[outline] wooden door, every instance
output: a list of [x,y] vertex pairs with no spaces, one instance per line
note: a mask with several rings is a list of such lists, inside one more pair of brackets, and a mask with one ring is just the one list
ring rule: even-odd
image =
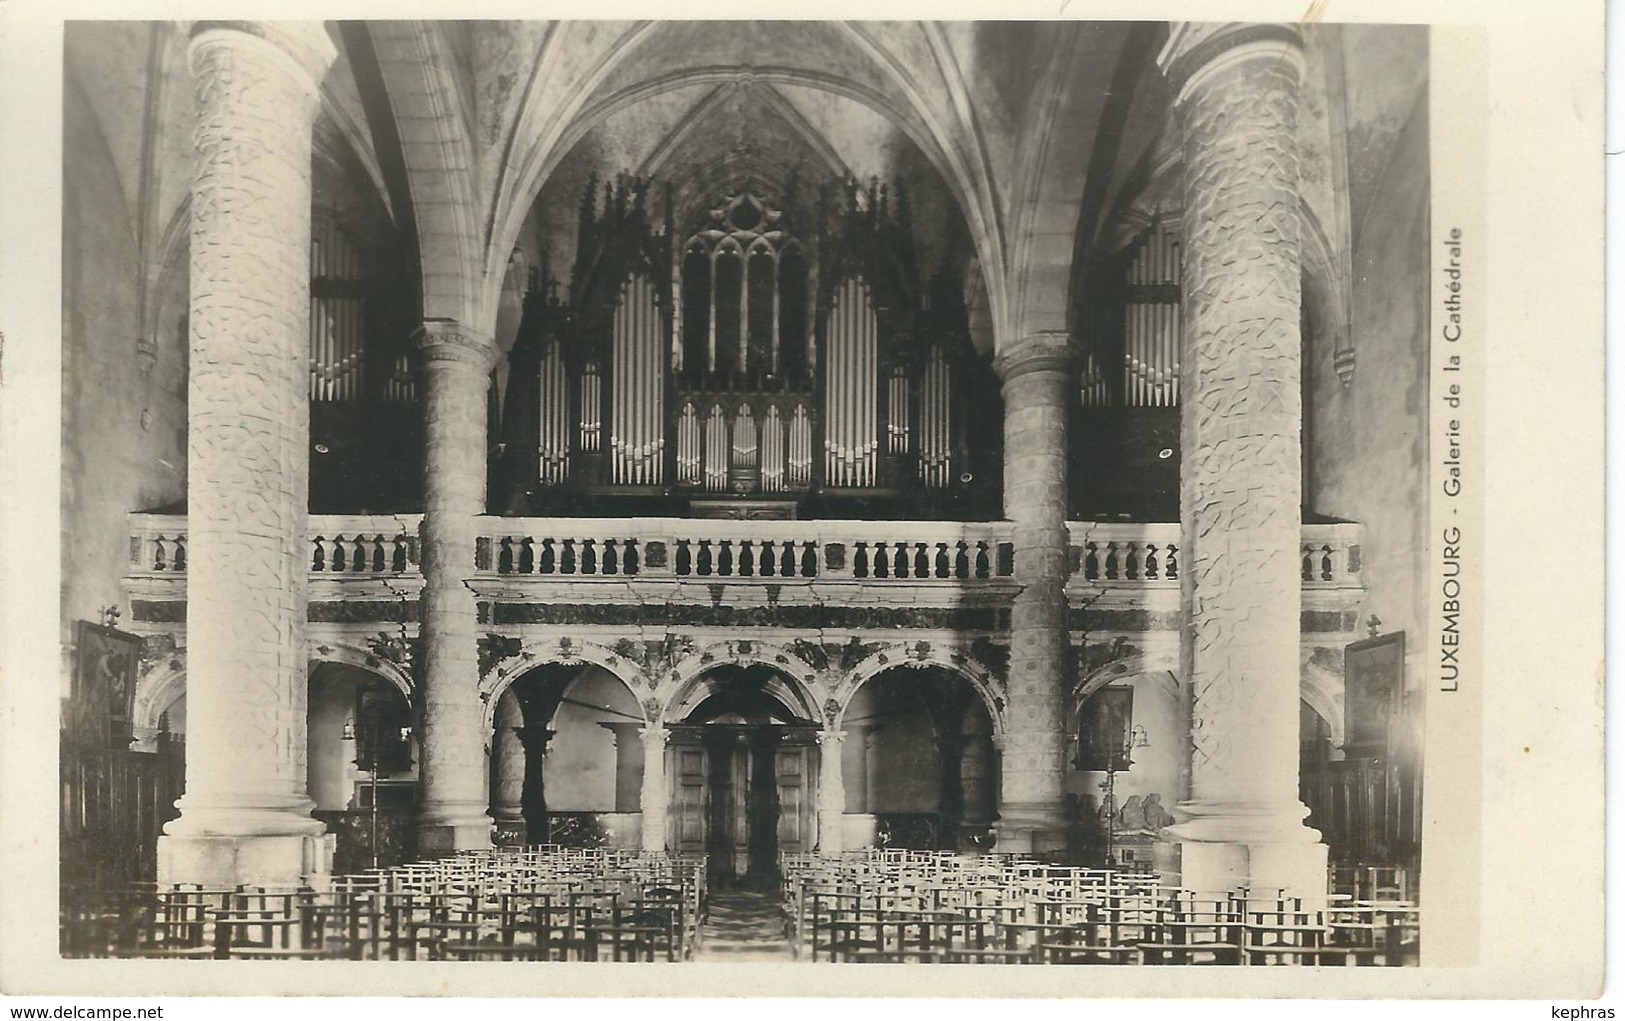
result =
[[813,749],[807,745],[781,745],[776,750],[776,777],[778,812],[778,850],[795,854],[813,849],[816,831],[816,819],[813,776],[814,772]]
[[703,746],[674,745],[672,749],[673,760],[674,798],[669,813],[673,836],[672,844],[678,852],[697,854],[705,853],[707,841],[707,753]]

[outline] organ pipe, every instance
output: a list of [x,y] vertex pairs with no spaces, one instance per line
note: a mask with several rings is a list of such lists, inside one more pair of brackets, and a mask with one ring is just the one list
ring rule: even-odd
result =
[[812,475],[812,423],[805,404],[797,403],[791,417],[789,450],[787,468],[789,482],[793,485],[805,486],[810,484]]
[[639,273],[626,285],[612,321],[613,391],[611,405],[611,479],[616,484],[649,485],[663,481],[663,383],[658,356],[661,344],[659,316],[653,285],[647,277]]
[[932,346],[921,387],[921,413],[919,471],[922,482],[929,488],[942,488],[950,485],[951,473],[950,395],[950,369],[941,345]]
[[710,491],[721,492],[726,490],[729,458],[728,427],[725,411],[720,404],[713,404],[707,416],[705,427],[706,438],[704,456],[705,488]]
[[904,366],[898,365],[893,369],[888,388],[888,451],[893,454],[906,454],[908,450],[910,429],[909,424],[909,393],[908,380]]
[[539,477],[544,483],[561,484],[568,477],[570,439],[568,415],[569,409],[568,386],[563,357],[559,344],[555,341],[549,344],[539,367],[538,400],[539,423],[538,436]]
[[780,492],[785,489],[784,425],[777,405],[771,405],[764,416],[761,431],[761,483],[763,491]]
[[310,255],[312,290],[309,324],[309,398],[314,401],[351,401],[362,396],[364,377],[364,326],[363,301],[358,292],[365,283],[359,254],[330,217],[318,217],[313,227]]
[[875,485],[877,364],[878,324],[869,303],[868,288],[854,277],[843,283],[830,318],[826,407],[826,477],[832,486],[862,487]]
[[583,452],[596,453],[600,448],[601,417],[599,368],[596,363],[590,362],[584,366],[580,381],[580,448]]
[[702,443],[700,421],[692,402],[685,402],[678,421],[677,458],[677,479],[679,483],[697,484],[701,483],[702,459]]
[[[1130,289],[1124,311],[1124,402],[1130,406],[1171,407],[1178,405],[1179,335],[1180,321],[1178,295],[1180,267],[1180,243],[1175,230],[1159,225],[1149,232],[1135,254],[1124,280]],[[1083,403],[1096,406],[1104,403],[1104,392],[1094,389],[1089,375],[1093,365],[1086,367]]]

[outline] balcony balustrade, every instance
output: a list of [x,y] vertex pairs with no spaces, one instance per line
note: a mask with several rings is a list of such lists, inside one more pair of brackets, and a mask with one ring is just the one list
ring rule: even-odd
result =
[[[481,517],[471,555],[474,576],[512,584],[638,580],[781,586],[804,583],[977,588],[1012,584],[1014,554],[1010,522],[870,521],[833,520],[755,521],[660,518],[527,518]],[[1073,551],[1071,589],[1177,589],[1183,566],[1179,525],[1172,523],[1071,522],[1069,526]],[[313,581],[419,577],[419,515],[314,516],[310,518],[309,564]],[[1304,590],[1360,588],[1360,529],[1358,524],[1305,524],[1299,551]],[[189,550],[184,516],[131,514],[129,577],[145,581],[184,580]]]

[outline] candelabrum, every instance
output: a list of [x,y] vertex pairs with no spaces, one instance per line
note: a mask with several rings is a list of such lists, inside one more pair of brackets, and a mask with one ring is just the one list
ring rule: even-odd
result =
[[[358,769],[366,773],[369,808],[369,868],[379,868],[379,782],[385,774],[381,742],[383,727],[376,700],[368,699],[368,695],[379,693],[381,689],[370,687],[361,690],[361,713],[366,741],[357,743],[356,756],[352,761]],[[344,724],[343,737],[346,742],[356,742],[360,733],[356,717],[352,715]],[[410,743],[412,731],[411,726],[400,726],[397,740],[404,744]]]
[[1105,839],[1105,865],[1111,868],[1114,864],[1114,839],[1117,809],[1115,797],[1115,777],[1118,772],[1125,772],[1133,766],[1132,753],[1134,749],[1145,748],[1150,745],[1144,726],[1135,725],[1130,729],[1122,732],[1120,745],[1110,750],[1106,767],[1106,779],[1098,785],[1104,793],[1100,815],[1103,824]]

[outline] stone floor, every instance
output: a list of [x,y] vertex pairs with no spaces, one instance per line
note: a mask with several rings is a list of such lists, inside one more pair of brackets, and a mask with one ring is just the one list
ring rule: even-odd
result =
[[791,960],[791,951],[784,932],[777,892],[741,890],[715,890],[710,893],[708,917],[700,926],[694,960],[713,962],[744,961],[755,962],[787,962]]

